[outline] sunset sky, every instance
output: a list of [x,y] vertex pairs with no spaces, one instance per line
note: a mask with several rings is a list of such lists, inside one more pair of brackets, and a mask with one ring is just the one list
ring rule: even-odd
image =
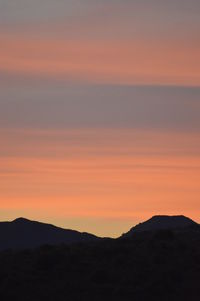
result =
[[0,7],[0,220],[11,220],[20,216],[56,224],[60,226],[94,233],[103,236],[118,236],[137,223],[157,214],[185,214],[200,223],[200,0],[42,0],[17,0],[13,1],[1,0]]

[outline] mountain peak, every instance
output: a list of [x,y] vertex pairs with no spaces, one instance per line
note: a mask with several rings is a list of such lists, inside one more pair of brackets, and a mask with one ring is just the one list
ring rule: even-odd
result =
[[15,223],[25,223],[30,222],[30,220],[23,217],[18,217],[20,218],[16,218],[16,219],[12,221]]
[[155,215],[148,220],[142,223],[140,223],[134,227],[130,229],[131,230],[124,235],[124,236],[128,236],[134,234],[132,233],[139,232],[152,231],[161,230],[176,229],[185,228],[187,227],[198,224],[191,219],[183,215],[177,215],[173,216],[165,215]]
[[183,215],[171,215],[173,216],[167,215],[155,215],[151,217],[148,221],[152,221],[159,222],[168,221],[172,222],[176,221],[176,222],[180,221],[178,222],[182,222],[185,223],[183,222],[189,223],[187,222],[192,222],[194,223],[191,219]]
[[60,228],[53,225],[27,219],[23,217],[20,217],[10,222],[0,222],[0,250],[9,249],[9,248],[14,249],[33,248],[38,247],[42,245],[49,244],[49,245],[66,244],[78,243],[96,241],[100,239],[94,235],[87,233],[83,233],[73,230]]

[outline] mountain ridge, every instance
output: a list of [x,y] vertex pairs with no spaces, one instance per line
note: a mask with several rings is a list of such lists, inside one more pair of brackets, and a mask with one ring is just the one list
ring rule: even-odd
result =
[[38,247],[42,245],[49,244],[49,245],[78,243],[93,241],[99,240],[100,238],[92,234],[85,232],[81,232],[74,230],[61,228],[54,225],[36,221],[31,220],[21,217],[11,221],[0,222],[0,250],[5,249],[13,248],[14,249],[33,248]]
[[[47,300],[56,300],[60,301],[69,300],[108,301],[112,300],[119,301],[145,300],[154,301],[168,300],[185,301],[195,301],[200,300],[199,280],[200,274],[200,226],[196,223],[185,217],[174,218],[180,220],[182,225],[190,225],[178,229],[134,232],[135,234],[127,238],[95,240],[90,243],[42,245],[36,248],[7,250],[0,252],[0,300],[20,300],[24,301]],[[6,226],[18,227],[18,230],[27,226],[27,221],[23,219],[18,219],[12,223],[6,222]],[[150,218],[156,223],[171,218],[159,216]],[[28,221],[28,225],[37,224]]]
[[192,226],[196,226],[200,225],[191,219],[183,215],[154,215],[149,219],[143,222],[138,224],[130,229],[128,232],[123,234],[122,236],[124,237],[128,237],[135,233],[142,232],[150,231],[167,230],[172,230],[183,229]]
[[[66,229],[46,223],[37,221],[30,220],[24,217],[20,217],[10,221],[0,222],[0,250],[12,248],[12,249],[34,248],[47,244],[51,245],[80,243],[91,242],[99,241],[105,239],[89,233],[76,231],[77,230]],[[163,215],[155,215],[149,219],[133,227],[126,233],[122,234],[119,238],[128,238],[136,233],[156,231],[163,230],[182,230],[192,226],[200,226],[191,219],[182,215],[173,216]]]

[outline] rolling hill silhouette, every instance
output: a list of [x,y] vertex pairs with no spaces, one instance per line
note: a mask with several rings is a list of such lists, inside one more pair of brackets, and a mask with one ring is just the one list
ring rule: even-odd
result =
[[[60,228],[53,225],[35,221],[33,221],[23,218],[18,218],[13,221],[9,222],[0,222],[0,250],[5,249],[13,249],[34,248],[43,245],[48,244],[50,245],[78,243],[101,240],[102,239],[92,234],[78,232],[78,231]],[[195,226],[199,226],[194,221],[184,216],[153,216],[152,218],[144,222],[139,224],[132,228],[126,233],[122,235],[122,238],[131,237],[135,233],[154,231],[163,230],[184,229],[188,227]]]
[[63,229],[52,225],[39,222],[33,221],[23,218],[18,218],[11,222],[0,222],[0,249],[7,249],[11,248],[16,249],[28,248],[32,248],[47,244],[54,245],[64,243],[66,244],[93,241],[100,239],[96,236],[88,233],[81,233],[77,231]]
[[[51,225],[31,221],[21,218],[11,222],[0,223],[0,246],[4,250],[0,251],[0,300],[6,301],[11,300],[32,301],[39,300],[48,301],[52,300],[63,301],[67,300],[74,301],[82,300],[93,301],[133,301],[189,301],[195,301],[200,300],[199,280],[200,276],[200,226],[188,218],[181,216],[170,217],[166,216],[155,216],[149,220],[134,227],[125,235],[117,239],[100,239],[90,234],[61,229]],[[14,249],[5,250],[9,247]]]
[[174,216],[160,215],[156,215],[154,216],[148,220],[142,223],[140,223],[129,230],[127,233],[123,234],[123,237],[128,237],[133,235],[134,233],[139,232],[153,231],[164,230],[182,230],[188,227],[194,226],[198,226],[198,224],[191,219],[182,215]]

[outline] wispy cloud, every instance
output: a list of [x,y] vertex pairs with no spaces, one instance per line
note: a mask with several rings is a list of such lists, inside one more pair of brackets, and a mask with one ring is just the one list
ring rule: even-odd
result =
[[[137,214],[142,218],[155,212],[174,213],[185,213],[189,211],[198,220],[198,212],[194,213],[199,202],[200,159],[199,148],[199,134],[193,134],[132,130],[108,130],[104,129],[94,130],[76,130],[62,131],[58,130],[50,131],[23,130],[13,131],[9,130],[1,131],[1,140],[2,146],[0,154],[0,188],[1,210],[7,210],[16,208],[16,213],[18,209],[25,210],[27,216],[36,216],[35,211],[39,210],[41,216],[50,217],[54,215],[54,219],[76,218],[78,228],[84,220],[90,220],[95,217],[99,219],[123,219],[127,222]],[[113,229],[113,233],[120,234],[120,227],[117,232]]]
[[10,37],[0,36],[1,47],[0,52],[0,71],[13,74],[30,75],[48,77],[58,79],[75,80],[97,83],[131,84],[190,85],[196,86],[200,85],[199,44],[196,48],[194,45],[182,45],[182,43],[173,43],[156,41],[152,43],[148,41],[135,40],[131,42],[129,41],[115,41],[103,42],[84,40],[86,41],[63,41],[55,39],[45,40],[35,40],[18,36]]
[[157,213],[186,214],[198,220],[199,213],[200,149],[199,139],[200,127],[200,18],[200,2],[196,0],[148,0],[83,0],[56,1],[52,0],[17,0],[13,1],[1,0],[0,5],[0,194],[0,216],[16,217],[20,213],[30,218],[49,220],[63,226],[72,227],[76,223],[77,229],[91,231],[100,234],[118,235],[128,225]]

